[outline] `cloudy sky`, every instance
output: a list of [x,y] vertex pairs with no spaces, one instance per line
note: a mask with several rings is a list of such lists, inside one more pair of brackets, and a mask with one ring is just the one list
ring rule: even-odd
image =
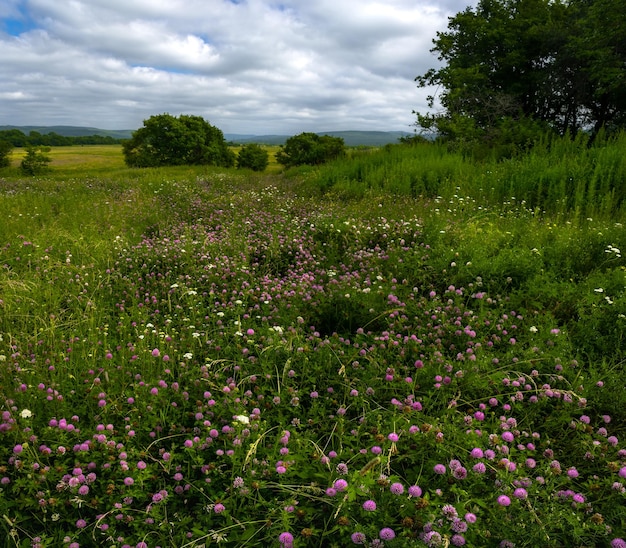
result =
[[306,131],[365,130],[412,130],[413,110],[425,110],[426,91],[417,89],[413,78],[438,64],[430,50],[437,30],[446,30],[448,17],[477,2],[473,0],[0,0],[0,125],[77,125],[113,129],[136,129],[146,117],[160,113],[201,115],[226,133],[293,134]]

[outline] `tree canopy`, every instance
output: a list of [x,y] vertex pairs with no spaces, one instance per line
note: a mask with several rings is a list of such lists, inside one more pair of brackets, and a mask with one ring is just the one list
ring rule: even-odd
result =
[[343,138],[326,135],[319,135],[315,133],[305,132],[288,138],[283,147],[276,153],[276,160],[284,166],[289,167],[306,164],[309,165],[317,165],[338,157],[345,153],[345,146]]
[[264,171],[267,167],[269,163],[269,153],[262,147],[258,144],[254,143],[250,143],[244,145],[237,154],[237,167],[250,169],[254,171]]
[[127,165],[135,167],[155,167],[169,165],[213,165],[225,167],[233,167],[235,160],[235,155],[228,147],[222,131],[210,124],[200,116],[188,115],[182,115],[178,117],[166,114],[155,115],[144,121],[144,125],[133,133],[132,139],[123,142],[123,152]]
[[438,101],[444,110],[434,113],[416,113],[420,127],[435,130],[441,137],[453,140],[518,141],[529,138],[544,127],[561,134],[575,133],[583,129],[596,134],[603,127],[610,131],[626,126],[626,0],[480,0],[475,8],[470,7],[450,18],[447,31],[437,33],[432,50],[443,64],[415,78],[419,87],[435,86],[439,93],[428,97],[428,106],[432,109]]

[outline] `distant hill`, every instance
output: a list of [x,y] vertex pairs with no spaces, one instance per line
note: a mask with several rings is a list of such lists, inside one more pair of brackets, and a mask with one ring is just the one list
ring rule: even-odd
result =
[[[380,146],[392,143],[398,143],[399,138],[412,135],[411,133],[402,131],[335,131],[333,132],[318,132],[318,135],[327,135],[342,138],[347,146]],[[225,138],[229,141],[243,144],[248,143],[254,143],[270,145],[282,145],[291,135],[253,135],[231,134],[225,134]]]
[[79,137],[97,135],[105,137],[111,137],[115,139],[127,139],[131,137],[133,130],[108,130],[90,127],[74,126],[20,126],[6,125],[0,127],[0,131],[16,129],[27,135],[32,131],[42,134],[55,133],[59,135],[70,137]]
[[[79,137],[96,135],[118,139],[130,139],[134,130],[108,130],[91,127],[73,126],[20,126],[6,125],[0,127],[0,131],[16,129],[27,135],[32,131],[42,134],[55,133],[62,136],[73,137]],[[402,131],[333,131],[331,132],[318,132],[319,135],[328,135],[342,138],[347,146],[380,146],[391,143],[397,143],[400,137],[412,135],[411,133]],[[292,135],[270,135],[232,134],[226,133],[225,137],[227,141],[243,144],[250,143],[273,145],[282,145]]]

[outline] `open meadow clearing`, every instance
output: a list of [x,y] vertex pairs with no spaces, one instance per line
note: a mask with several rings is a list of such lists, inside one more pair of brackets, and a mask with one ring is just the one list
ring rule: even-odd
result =
[[8,546],[200,547],[205,546],[526,546],[531,547],[626,546],[626,448],[625,331],[626,327],[625,138],[580,151],[575,144],[553,144],[551,149],[508,161],[475,163],[429,144],[362,152],[324,166],[261,174],[243,170],[196,167],[126,169],[119,147],[61,147],[53,151],[50,173],[26,179],[13,166],[0,173],[0,524]]

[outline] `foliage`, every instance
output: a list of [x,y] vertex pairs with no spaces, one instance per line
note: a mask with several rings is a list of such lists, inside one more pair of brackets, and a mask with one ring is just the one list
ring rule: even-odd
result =
[[485,157],[478,161],[476,155],[469,157],[459,151],[451,151],[441,142],[407,145],[391,145],[375,151],[360,152],[352,151],[349,157],[330,162],[308,175],[311,186],[316,186],[322,192],[345,198],[363,198],[368,196],[389,194],[429,198],[441,197],[445,201],[461,197],[469,202],[498,206],[511,200],[539,213],[559,214],[580,219],[591,218],[612,219],[626,208],[626,188],[623,184],[626,173],[626,134],[620,133],[608,138],[601,132],[591,144],[588,135],[581,133],[573,140],[568,136],[542,140],[526,153],[516,155],[509,159],[500,159],[485,150]]
[[132,138],[123,142],[123,151],[127,165],[135,167],[156,167],[170,165],[211,165],[227,167],[233,166],[235,161],[234,153],[228,148],[222,132],[199,116],[183,115],[177,117],[167,114],[153,115],[145,121],[143,127],[134,132]]
[[257,144],[252,143],[242,146],[237,155],[237,168],[246,168],[251,169],[254,171],[264,171],[267,167],[269,163],[269,155],[266,149]]
[[22,160],[20,165],[22,172],[28,175],[37,175],[46,171],[51,160],[50,156],[47,154],[51,151],[49,147],[40,146],[36,147],[28,147],[26,154]]
[[[435,130],[443,138],[459,142],[482,143],[523,147],[540,137],[547,125],[560,134],[574,134],[582,129],[592,129],[595,135],[603,126],[611,129],[624,127],[626,83],[621,76],[626,58],[626,25],[622,16],[626,5],[623,0],[579,0],[571,2],[544,0],[481,0],[475,8],[470,7],[450,18],[447,32],[438,32],[433,50],[444,65],[415,78],[421,88],[435,86],[443,90],[438,96],[429,96],[429,108],[439,101],[445,110],[439,114],[418,114],[418,125]],[[525,129],[519,137],[506,126],[518,127],[520,122]]]
[[53,131],[45,134],[35,131],[30,131],[27,136],[20,129],[0,130],[0,141],[7,141],[16,147],[39,146],[58,146],[81,145],[95,145],[99,144],[104,145],[118,144],[122,141],[109,136],[94,135],[88,136],[70,136],[60,135]]
[[[3,251],[0,290],[0,530],[14,546],[262,546],[490,546],[621,546],[626,535],[626,397],[623,386],[626,280],[624,212],[603,220],[581,219],[568,210],[551,215],[531,210],[511,196],[497,204],[455,192],[456,178],[485,178],[484,165],[440,155],[441,173],[455,165],[449,196],[401,196],[380,185],[355,201],[331,194],[303,199],[305,171],[276,177],[198,166],[69,175],[0,181],[0,247]],[[355,169],[368,178],[366,156],[376,160],[379,177],[387,160],[408,162],[408,151],[434,169],[443,147],[419,145],[358,154]],[[490,179],[495,195],[506,195],[507,179]],[[555,144],[546,154],[563,155],[566,145]]]
[[290,137],[276,154],[276,158],[279,163],[287,167],[303,165],[318,165],[328,161],[342,156],[345,152],[344,142],[342,138],[325,135],[320,135],[308,132],[303,133]]
[[10,142],[0,139],[0,168],[4,167],[8,167],[10,164],[10,159],[13,148],[13,146]]

